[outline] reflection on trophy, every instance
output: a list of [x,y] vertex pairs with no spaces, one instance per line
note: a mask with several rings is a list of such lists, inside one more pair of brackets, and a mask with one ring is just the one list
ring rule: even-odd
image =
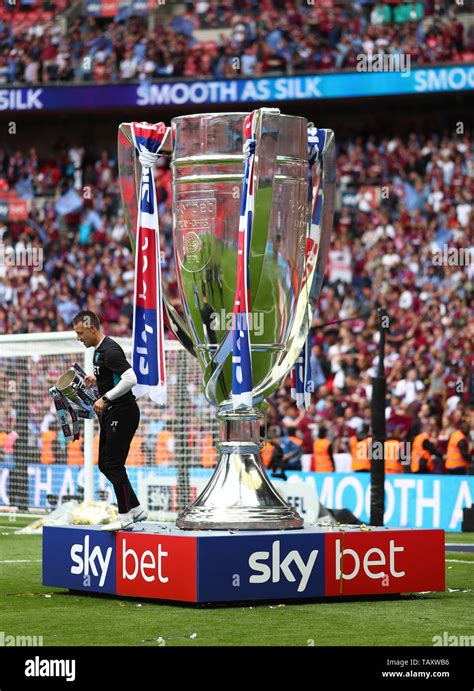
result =
[[[176,312],[169,295],[163,294],[167,315],[179,340],[199,361],[203,372],[202,387],[207,400],[216,407],[221,430],[217,467],[210,481],[196,501],[181,512],[176,526],[183,529],[290,529],[303,527],[303,519],[277,492],[267,477],[260,455],[260,425],[267,407],[266,398],[275,392],[298,359],[306,341],[323,278],[330,239],[335,195],[335,145],[333,131],[313,128],[305,118],[281,115],[278,110],[264,108],[254,111],[252,147],[250,155],[245,132],[250,113],[224,113],[191,115],[174,118],[161,151],[171,157],[174,231],[174,255],[183,314]],[[137,213],[137,194],[140,166],[130,133],[130,124],[121,124],[119,132],[119,162],[122,196],[132,244]],[[253,193],[251,223],[246,236],[247,244],[241,244],[242,201],[249,190]],[[248,302],[245,321],[236,306],[236,288],[243,279],[239,267],[245,258],[246,268],[244,292]],[[243,406],[236,405],[236,389],[243,390],[251,370],[250,390],[242,395]],[[308,155],[309,134],[315,141],[316,159]],[[245,343],[249,344],[249,363],[245,366]],[[248,156],[253,156],[251,168],[247,169]],[[236,345],[243,348],[236,357]]]

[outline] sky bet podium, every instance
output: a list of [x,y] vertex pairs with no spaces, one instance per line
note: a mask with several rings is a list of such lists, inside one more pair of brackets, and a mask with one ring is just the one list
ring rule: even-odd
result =
[[97,527],[73,526],[52,526],[43,528],[43,585],[100,593],[192,603],[206,603],[374,595],[428,591],[445,591],[444,531],[362,527],[358,526],[314,527],[285,531],[185,531],[145,522],[131,532],[109,533]]

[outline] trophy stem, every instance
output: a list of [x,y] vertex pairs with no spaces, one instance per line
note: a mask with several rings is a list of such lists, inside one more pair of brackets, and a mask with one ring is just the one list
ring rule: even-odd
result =
[[186,508],[178,517],[176,524],[179,529],[196,530],[271,530],[294,529],[303,527],[303,520],[295,510],[281,497],[270,482],[263,465],[260,453],[260,421],[263,414],[257,410],[249,411],[220,411],[218,417],[221,422],[221,441],[218,447],[219,454],[217,466],[209,483],[193,504]]

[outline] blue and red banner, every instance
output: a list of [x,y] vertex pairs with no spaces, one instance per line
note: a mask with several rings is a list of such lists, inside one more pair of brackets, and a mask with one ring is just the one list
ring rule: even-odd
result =
[[146,14],[149,10],[153,9],[161,3],[154,0],[84,0],[84,13],[90,16],[111,18],[119,16],[141,15]]
[[12,222],[23,221],[28,218],[29,210],[31,204],[29,200],[21,199],[12,194],[6,194],[0,198],[0,221],[8,221]]
[[173,528],[164,534],[153,524],[144,525],[140,530],[113,534],[96,527],[73,527],[51,526],[43,528],[43,585],[137,597],[188,602],[217,602],[282,598],[300,598],[439,591],[445,590],[445,557],[444,530],[408,530],[351,526],[283,531],[231,533],[227,531],[180,531]]
[[135,284],[133,318],[132,363],[138,382],[132,391],[137,398],[147,393],[152,400],[160,405],[166,405],[166,382],[163,311],[161,279],[159,222],[153,168],[169,129],[162,122],[155,125],[132,122],[130,128],[142,168],[138,209],[135,254]]
[[252,381],[251,348],[249,330],[250,290],[249,273],[249,264],[254,215],[255,197],[255,169],[257,111],[253,111],[244,121],[244,130],[245,142],[244,146],[245,164],[239,225],[236,288],[234,302],[232,333],[233,350],[232,355],[232,398],[234,408],[252,408],[252,393],[253,385]]

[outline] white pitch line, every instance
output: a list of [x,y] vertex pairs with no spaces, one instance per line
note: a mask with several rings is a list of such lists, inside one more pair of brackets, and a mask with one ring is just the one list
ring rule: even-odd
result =
[[447,562],[455,563],[470,564],[474,564],[474,560],[471,561],[465,560],[449,559],[444,560]]
[[1,559],[0,564],[5,564],[24,563],[35,563],[43,561],[40,559],[38,560],[2,560]]

